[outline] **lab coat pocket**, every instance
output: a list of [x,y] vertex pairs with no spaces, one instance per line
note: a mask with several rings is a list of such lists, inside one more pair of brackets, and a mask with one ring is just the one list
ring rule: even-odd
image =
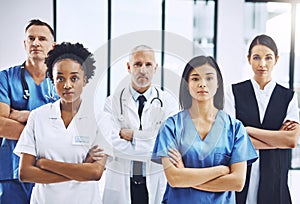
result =
[[214,156],[214,166],[220,165],[224,165],[228,166],[228,165],[230,161],[231,157],[225,154],[219,153],[215,153]]

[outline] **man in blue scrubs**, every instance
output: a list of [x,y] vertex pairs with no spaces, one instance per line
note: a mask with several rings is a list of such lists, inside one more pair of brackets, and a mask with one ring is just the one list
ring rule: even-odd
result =
[[23,183],[18,180],[18,173],[19,157],[13,154],[13,150],[27,121],[30,111],[40,106],[58,99],[52,83],[46,76],[46,72],[47,68],[44,62],[48,52],[55,46],[53,29],[46,23],[36,19],[30,21],[25,30],[25,36],[24,45],[27,55],[27,60],[21,65],[15,66],[0,72],[0,159],[0,204],[26,204],[30,202],[30,197],[33,184],[29,183]]

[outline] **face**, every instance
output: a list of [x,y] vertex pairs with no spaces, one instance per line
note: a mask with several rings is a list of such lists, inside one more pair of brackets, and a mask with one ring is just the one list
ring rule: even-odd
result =
[[55,45],[53,37],[50,31],[47,26],[43,26],[31,25],[33,26],[29,27],[25,34],[24,46],[27,53],[28,57],[34,60],[44,60],[47,56],[47,54],[54,46]]
[[141,93],[147,90],[150,86],[152,81],[153,75],[154,74],[156,70],[158,65],[156,64],[155,59],[154,53],[150,51],[136,51],[132,56],[129,63],[127,63],[128,72],[131,74],[132,87],[137,91]]
[[278,58],[271,49],[266,46],[262,45],[257,45],[252,48],[251,52],[251,56],[248,56],[248,61],[251,66],[254,73],[254,78],[258,80],[260,79],[271,80],[271,75],[273,68],[277,62]]
[[188,80],[188,86],[190,94],[192,97],[192,101],[199,101],[197,102],[211,100],[213,104],[213,100],[215,94],[216,94],[218,86],[218,82],[216,70],[211,66],[208,64],[204,64],[204,65],[197,67],[190,72]]
[[84,87],[86,83],[86,78],[84,74],[84,72],[81,65],[77,62],[73,60],[69,59],[63,59],[63,60],[56,62],[53,67],[53,78],[56,90],[58,95],[60,96],[62,103],[75,103],[79,101],[80,101],[80,96]]

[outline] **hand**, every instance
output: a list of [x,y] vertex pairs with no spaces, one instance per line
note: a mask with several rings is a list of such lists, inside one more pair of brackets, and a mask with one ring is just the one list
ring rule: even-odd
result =
[[170,162],[176,167],[179,168],[185,168],[184,164],[182,160],[182,157],[180,153],[177,149],[169,149],[168,154]]
[[132,141],[133,139],[133,130],[131,129],[121,129],[119,133],[120,138],[128,141]]
[[98,145],[94,145],[89,151],[84,162],[85,163],[93,163],[95,161],[99,161],[105,157],[105,154],[101,153],[103,152],[103,149],[99,148]]
[[9,118],[19,122],[22,123],[26,123],[28,119],[30,112],[31,111],[25,110],[16,110],[11,108]]
[[288,120],[284,122],[281,127],[280,130],[290,131],[295,130],[296,126],[298,123],[294,121],[293,121]]

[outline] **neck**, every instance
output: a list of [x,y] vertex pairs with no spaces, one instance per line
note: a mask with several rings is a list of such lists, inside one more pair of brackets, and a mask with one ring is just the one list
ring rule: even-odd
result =
[[265,86],[271,81],[271,78],[262,78],[254,77],[254,79],[259,85],[261,90],[264,90]]
[[142,94],[147,91],[150,87],[150,85],[146,87],[138,87],[133,84],[132,85],[133,89],[139,93]]
[[219,111],[214,107],[213,102],[214,101],[204,102],[198,102],[193,101],[192,104],[191,108],[189,109],[191,117],[194,118],[199,118],[214,119],[216,114]]
[[60,108],[61,106],[61,111],[64,112],[72,113],[72,115],[75,115],[77,113],[81,103],[81,99],[79,99],[73,102],[64,102],[62,99],[61,101]]
[[46,75],[46,72],[47,68],[44,62],[45,61],[37,61],[28,59],[26,62],[26,69],[29,73],[33,79],[37,84],[40,84],[44,79]]

